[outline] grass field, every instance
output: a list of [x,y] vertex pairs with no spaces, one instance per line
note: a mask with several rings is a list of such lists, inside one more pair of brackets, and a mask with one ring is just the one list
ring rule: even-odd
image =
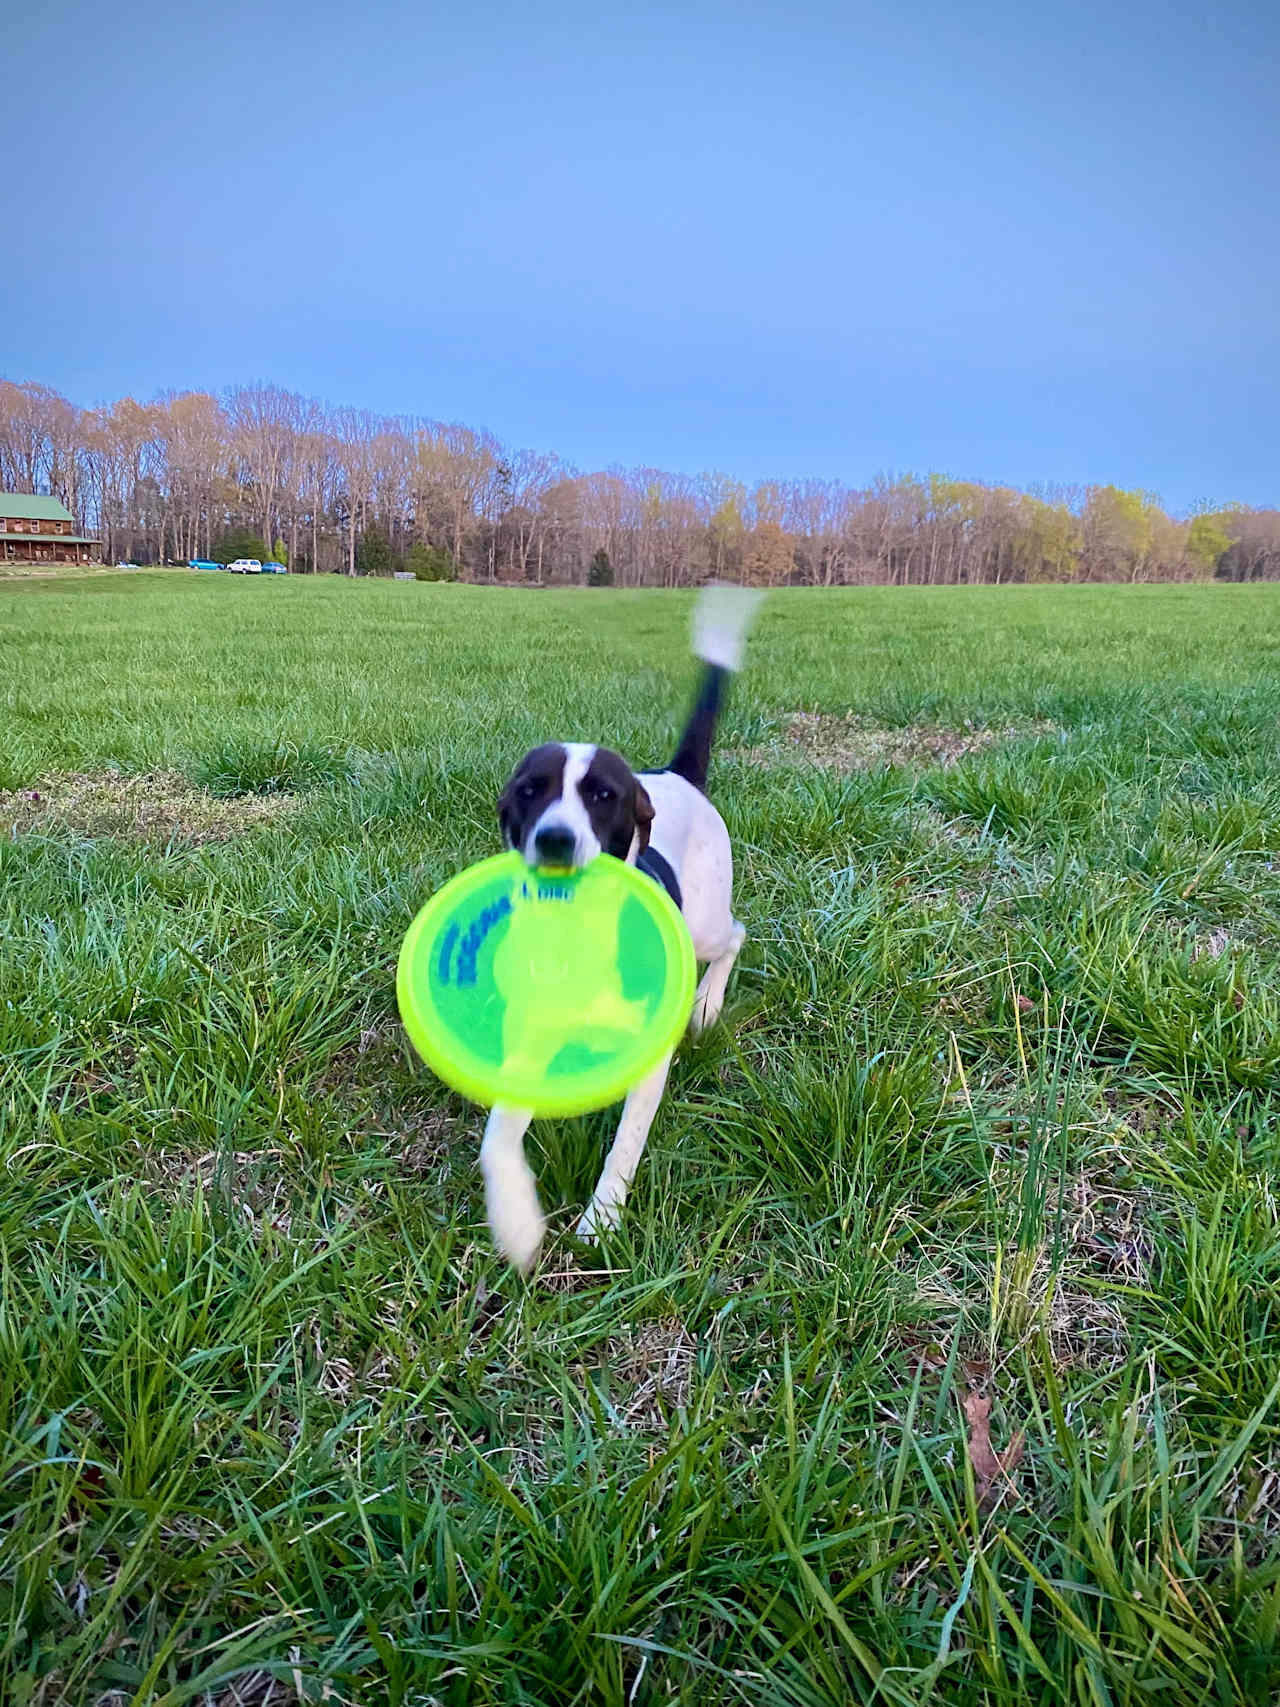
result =
[[0,586],[0,1702],[23,1703],[335,1702],[549,1704],[1268,1703],[1280,1688],[1280,587],[784,593],[766,607],[727,718],[713,787],[734,835],[747,940],[722,1026],[680,1055],[620,1232],[592,1252],[569,1237],[611,1131],[610,1115],[536,1126],[530,1147],[556,1234],[528,1287],[490,1254],[475,1163],[482,1119],[414,1066],[395,1017],[391,969],[406,923],[436,883],[497,844],[493,805],[511,760],[541,737],[609,737],[640,764],[666,757],[691,690],[686,597],[138,575]]

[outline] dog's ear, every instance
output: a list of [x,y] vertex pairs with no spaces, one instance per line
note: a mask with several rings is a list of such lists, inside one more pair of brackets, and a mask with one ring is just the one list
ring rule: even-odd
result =
[[655,813],[650,797],[638,779],[635,781],[634,804],[634,814],[636,827],[637,855],[645,851],[649,844],[651,826]]

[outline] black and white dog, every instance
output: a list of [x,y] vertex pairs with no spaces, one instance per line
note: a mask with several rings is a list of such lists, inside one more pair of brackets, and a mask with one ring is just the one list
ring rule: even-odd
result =
[[[668,890],[688,925],[697,959],[707,967],[695,994],[690,1026],[696,1031],[713,1024],[722,1010],[728,978],[746,934],[731,910],[732,856],[727,827],[705,793],[713,736],[727,675],[739,668],[747,631],[760,595],[735,587],[711,586],[701,595],[694,616],[694,650],[704,667],[696,702],[675,754],[665,770],[635,774],[618,753],[589,743],[547,743],[529,752],[514,771],[498,803],[503,840],[531,864],[582,867],[602,852],[638,865]],[[481,1152],[488,1216],[497,1245],[512,1263],[528,1272],[538,1255],[546,1225],[522,1143],[532,1117],[528,1111],[498,1106],[489,1115]],[[616,1225],[667,1081],[669,1056],[627,1096],[620,1124],[589,1205],[575,1230],[583,1238]]]

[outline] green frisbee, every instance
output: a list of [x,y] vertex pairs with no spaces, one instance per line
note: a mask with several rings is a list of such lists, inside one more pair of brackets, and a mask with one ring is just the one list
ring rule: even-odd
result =
[[396,991],[402,1020],[418,1053],[444,1082],[481,1105],[507,1104],[558,1117],[586,1112],[615,1102],[671,1052],[687,1024],[694,994],[695,958],[687,926],[663,887],[632,866],[603,854],[577,872],[531,869],[517,852],[489,858],[452,878],[423,907],[409,928],[399,956]]

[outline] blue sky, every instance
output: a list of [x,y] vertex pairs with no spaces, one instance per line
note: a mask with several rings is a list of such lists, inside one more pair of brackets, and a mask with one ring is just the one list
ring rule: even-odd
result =
[[452,6],[283,0],[192,7],[138,0],[107,6],[55,0],[6,24],[10,81],[0,119],[6,261],[0,272],[0,375],[50,382],[82,402],[262,378],[336,402],[482,424],[512,444],[556,451],[584,469],[620,464],[865,481],[878,471],[937,470],[1010,483],[1115,481],[1156,490],[1176,509],[1202,499],[1280,502],[1280,7],[1256,4],[989,4],[681,3]]

